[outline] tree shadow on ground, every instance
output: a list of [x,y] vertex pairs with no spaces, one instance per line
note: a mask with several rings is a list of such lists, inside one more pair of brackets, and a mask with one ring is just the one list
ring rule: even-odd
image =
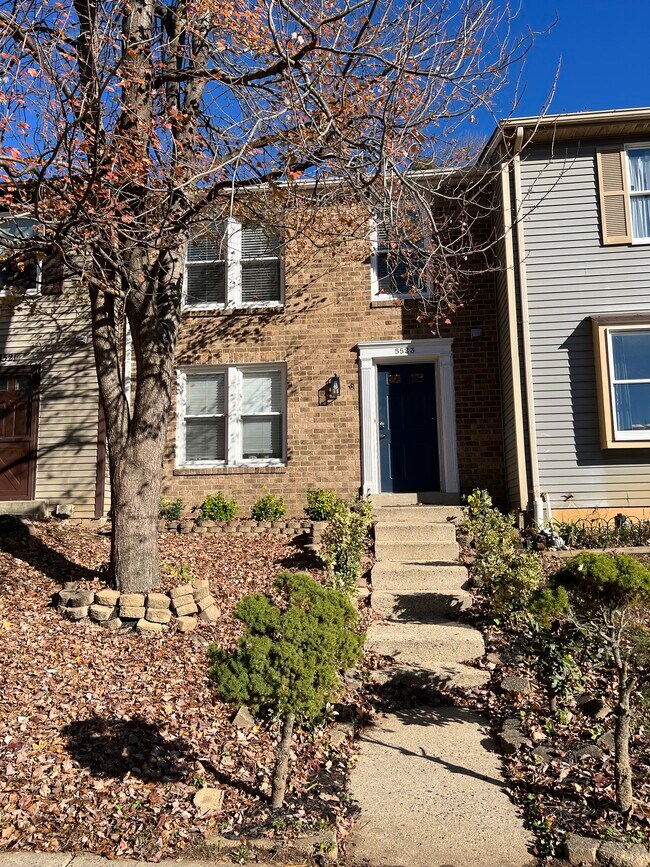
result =
[[464,602],[453,594],[431,593],[421,593],[405,594],[401,593],[396,598],[394,613],[395,619],[402,621],[435,622],[444,619],[455,619],[464,609]]
[[72,561],[46,544],[33,532],[28,524],[17,517],[9,515],[0,515],[0,550],[16,558],[25,562],[54,581],[62,584],[68,582],[87,580],[92,580],[97,577],[97,572]]
[[160,723],[152,723],[140,717],[135,717],[129,720],[95,716],[82,720],[77,720],[63,727],[59,732],[66,741],[66,749],[73,759],[89,770],[94,777],[106,779],[120,779],[128,774],[146,782],[185,782],[191,784],[198,763],[220,784],[236,788],[254,797],[260,797],[260,793],[256,786],[239,780],[215,767],[213,763],[201,756],[182,738],[168,738],[163,735]]

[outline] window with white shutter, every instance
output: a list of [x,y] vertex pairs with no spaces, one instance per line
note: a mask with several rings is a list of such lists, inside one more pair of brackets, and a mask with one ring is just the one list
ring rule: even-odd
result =
[[285,453],[284,417],[286,398],[285,369],[283,364],[271,365],[246,365],[204,369],[191,368],[178,371],[177,462],[178,467],[260,464],[265,465],[283,464]]
[[220,227],[214,226],[191,239],[188,248],[184,293],[184,307],[188,309],[219,309],[228,305],[233,307],[280,306],[282,299],[282,282],[281,249],[279,237],[258,226],[241,224],[230,218]]

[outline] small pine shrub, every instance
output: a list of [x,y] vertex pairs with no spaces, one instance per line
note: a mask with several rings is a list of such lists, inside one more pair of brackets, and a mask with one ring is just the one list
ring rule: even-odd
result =
[[344,594],[321,586],[307,574],[284,572],[275,580],[275,587],[283,599],[279,604],[267,595],[253,594],[242,599],[236,609],[236,616],[246,627],[235,651],[228,652],[213,644],[208,648],[209,674],[225,701],[248,704],[255,711],[268,707],[283,719],[282,734],[277,750],[273,786],[272,807],[277,808],[282,805],[286,788],[291,740],[295,722],[312,722],[322,717],[327,707],[342,690],[340,672],[356,663],[360,657],[365,636],[357,631],[358,617],[356,610]]
[[513,619],[522,616],[527,609],[533,594],[543,583],[541,560],[537,554],[522,548],[520,535],[514,524],[513,516],[504,514],[494,507],[490,496],[487,492],[476,489],[467,498],[464,509],[465,527],[473,536],[476,555],[474,572],[491,604],[494,613],[498,618]]
[[269,493],[258,499],[252,507],[251,512],[252,518],[257,521],[270,521],[281,520],[286,514],[286,509],[284,503],[283,498]]
[[307,494],[307,506],[305,511],[310,520],[315,521],[330,521],[334,516],[343,506],[344,501],[336,495],[335,491],[320,489],[308,489]]
[[184,503],[180,498],[173,500],[166,498],[161,498],[159,505],[159,519],[162,519],[171,521],[180,520],[182,516]]
[[234,499],[229,501],[226,500],[222,492],[218,492],[213,495],[208,495],[200,507],[200,515],[204,520],[225,521],[230,521],[235,517],[237,510],[237,505]]
[[372,504],[366,498],[360,498],[350,504],[344,502],[331,519],[328,527],[323,536],[321,556],[325,565],[327,578],[334,589],[349,593],[353,593],[360,574],[362,559],[366,549],[373,520]]

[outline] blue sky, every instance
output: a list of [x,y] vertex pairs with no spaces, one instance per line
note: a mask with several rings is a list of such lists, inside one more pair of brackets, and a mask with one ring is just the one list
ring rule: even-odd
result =
[[[556,91],[550,107],[551,113],[649,106],[650,102],[650,68],[648,47],[650,35],[650,3],[646,0],[544,0],[520,0],[519,29],[529,26],[534,30],[543,30],[557,17],[557,23],[548,35],[539,37],[527,57],[522,79],[524,90],[515,114],[519,116],[535,115],[541,111],[552,87],[556,68],[560,65]],[[509,95],[503,93],[499,101],[505,114],[509,113]],[[486,133],[491,131],[492,125],[490,121]]]

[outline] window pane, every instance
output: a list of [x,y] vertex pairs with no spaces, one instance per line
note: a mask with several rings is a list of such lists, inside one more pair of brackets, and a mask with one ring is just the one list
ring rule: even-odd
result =
[[187,259],[188,262],[199,261],[204,261],[223,260],[225,257],[223,245],[223,233],[221,229],[213,226],[205,232],[192,238],[188,246]]
[[242,261],[242,301],[247,302],[280,301],[280,277],[279,260],[258,262],[252,261]]
[[643,331],[613,332],[611,338],[614,366],[614,380],[650,379],[650,330]]
[[225,264],[223,262],[201,265],[187,265],[187,305],[206,304],[225,304]]
[[277,257],[279,254],[279,240],[278,236],[272,233],[268,233],[258,226],[243,226],[241,231],[242,233],[241,243],[242,251],[242,259],[248,259],[262,257]]
[[187,419],[186,424],[186,458],[187,462],[200,461],[225,461],[225,419],[212,419]]
[[650,237],[650,196],[643,195],[639,196],[634,196],[630,198],[632,225],[633,237],[636,239]]
[[281,437],[282,425],[280,416],[246,418],[242,418],[243,430],[243,459],[265,459],[274,458],[278,459],[282,457]]
[[193,374],[187,376],[186,391],[186,414],[191,416],[196,415],[223,414],[225,403],[225,374],[221,373],[211,374]]
[[621,431],[650,430],[650,383],[641,383],[637,384],[615,385],[614,390],[616,408],[617,428]]
[[401,293],[405,294],[409,292],[409,288],[406,277],[406,266],[404,262],[397,261],[387,253],[380,251],[377,256],[379,285],[381,292],[392,293]]
[[629,170],[631,191],[650,191],[650,148],[642,148],[628,151]]
[[281,412],[281,371],[250,371],[243,373],[243,414]]

